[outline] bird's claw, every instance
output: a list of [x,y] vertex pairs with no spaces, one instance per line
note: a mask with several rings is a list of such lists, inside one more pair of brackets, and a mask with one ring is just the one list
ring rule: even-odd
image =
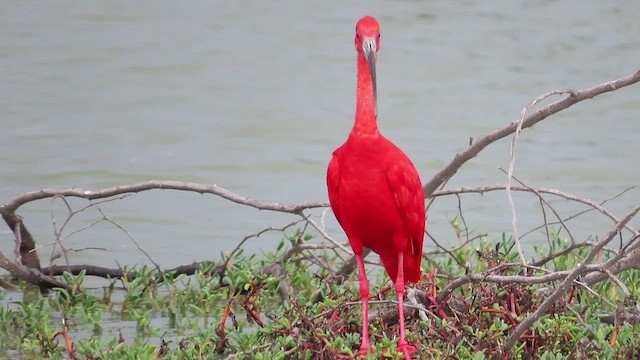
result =
[[397,345],[396,351],[404,354],[405,360],[410,360],[412,359],[411,354],[417,350],[416,347],[413,346],[405,342]]
[[356,357],[360,357],[364,356],[366,357],[368,353],[372,354],[375,352],[373,347],[368,344],[362,344],[360,348],[356,354],[355,355]]

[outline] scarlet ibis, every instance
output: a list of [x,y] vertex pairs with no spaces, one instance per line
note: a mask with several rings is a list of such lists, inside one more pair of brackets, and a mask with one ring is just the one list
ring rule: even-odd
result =
[[355,122],[345,143],[333,152],[333,156],[328,166],[327,181],[330,203],[336,218],[346,234],[356,257],[362,303],[362,342],[357,355],[365,355],[370,348],[368,332],[368,308],[369,286],[363,259],[363,249],[367,248],[379,254],[386,271],[394,283],[398,301],[400,336],[397,347],[407,360],[416,348],[406,343],[405,334],[403,296],[407,282],[418,282],[420,277],[420,267],[426,216],[424,191],[417,170],[404,152],[380,133],[377,122],[377,98],[376,67],[377,53],[380,47],[380,31],[378,22],[374,17],[365,16],[356,23],[355,46],[357,53],[357,81]]

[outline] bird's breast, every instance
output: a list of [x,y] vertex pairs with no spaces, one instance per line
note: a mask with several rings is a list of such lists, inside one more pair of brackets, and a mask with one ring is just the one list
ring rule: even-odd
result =
[[393,193],[389,185],[387,174],[390,160],[384,144],[351,144],[347,143],[341,152],[339,160],[340,168],[339,191],[341,223],[350,240],[356,239],[364,246],[379,254],[391,250],[386,248],[393,246],[393,238],[399,232],[404,232],[404,227],[401,215],[397,207]]

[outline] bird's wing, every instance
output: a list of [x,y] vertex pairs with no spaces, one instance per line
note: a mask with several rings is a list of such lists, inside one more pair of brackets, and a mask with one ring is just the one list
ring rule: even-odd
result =
[[335,216],[339,223],[341,222],[339,210],[339,201],[338,197],[339,191],[339,181],[340,175],[339,166],[339,162],[336,154],[338,151],[337,149],[329,164],[327,172],[327,185],[330,204]]
[[406,233],[409,238],[409,246],[411,255],[421,256],[425,225],[425,200],[424,191],[417,171],[409,159],[404,157],[393,162],[387,173],[387,179],[390,189],[393,194],[396,205],[404,221],[405,229]]

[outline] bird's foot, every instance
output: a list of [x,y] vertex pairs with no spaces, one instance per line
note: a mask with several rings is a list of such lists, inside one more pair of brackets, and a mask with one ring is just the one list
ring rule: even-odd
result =
[[398,344],[396,351],[401,353],[405,355],[404,356],[405,360],[410,360],[412,359],[411,354],[417,350],[416,347],[413,346],[409,344],[405,341]]
[[358,357],[364,356],[366,357],[368,353],[374,354],[374,350],[373,347],[371,347],[370,343],[362,343],[359,350],[358,351],[355,356]]

